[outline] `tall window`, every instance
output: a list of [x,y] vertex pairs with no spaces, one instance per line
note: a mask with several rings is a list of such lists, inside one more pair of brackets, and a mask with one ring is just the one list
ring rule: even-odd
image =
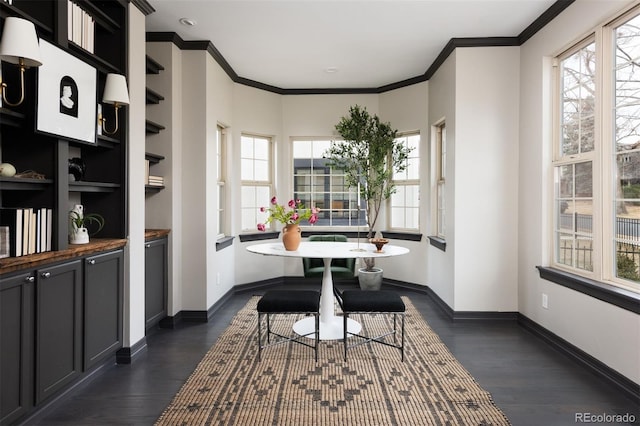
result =
[[299,199],[308,207],[316,207],[321,209],[315,226],[365,226],[364,200],[360,200],[357,193],[357,188],[348,188],[343,172],[329,168],[327,160],[322,157],[323,153],[328,149],[331,143],[331,139],[297,139],[292,141],[293,151],[294,191],[294,197]]
[[243,231],[257,230],[257,223],[264,223],[267,214],[259,211],[261,206],[268,206],[272,189],[272,143],[270,138],[248,135],[241,135],[241,227]]
[[419,150],[420,140],[420,134],[407,134],[396,138],[396,142],[400,143],[411,150],[409,156],[406,161],[406,168],[402,173],[393,173],[393,182],[397,191],[390,197],[390,227],[393,229],[415,231],[419,231],[419,172],[420,154]]
[[560,56],[557,61],[558,107],[554,155],[554,264],[585,276],[640,290],[640,7],[612,23],[600,28],[592,36]]
[[436,161],[436,197],[435,204],[436,232],[436,236],[443,239],[445,238],[446,225],[445,218],[445,194],[446,160],[446,131],[445,122],[442,122],[434,126],[436,151],[435,155]]
[[226,220],[226,211],[225,180],[226,172],[225,174],[226,142],[226,131],[222,126],[218,125],[216,135],[216,152],[217,174],[217,192],[216,196],[217,200],[217,229],[218,237],[223,237],[227,231]]

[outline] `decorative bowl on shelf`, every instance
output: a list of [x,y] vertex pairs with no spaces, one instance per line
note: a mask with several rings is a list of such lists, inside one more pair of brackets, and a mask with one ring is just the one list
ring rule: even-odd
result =
[[389,242],[389,240],[385,238],[373,238],[369,240],[370,243],[375,245],[376,247],[376,252],[378,253],[382,253],[382,247]]

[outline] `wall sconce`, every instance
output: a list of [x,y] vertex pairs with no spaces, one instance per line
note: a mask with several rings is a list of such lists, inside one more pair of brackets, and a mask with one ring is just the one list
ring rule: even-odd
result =
[[116,133],[118,129],[118,110],[123,105],[129,105],[129,98],[126,80],[123,75],[110,73],[106,77],[105,87],[102,102],[106,104],[113,104],[115,111],[115,128],[111,131],[107,130],[105,125],[106,119],[102,118],[102,128],[104,132],[111,135]]
[[27,20],[15,17],[7,17],[4,21],[4,26],[0,43],[0,60],[18,65],[20,69],[21,93],[18,102],[14,103],[9,102],[6,98],[6,92],[7,84],[0,80],[0,85],[2,93],[2,98],[7,105],[12,106],[19,106],[24,100],[24,73],[27,68],[32,67],[37,67],[42,65],[39,46],[34,24]]

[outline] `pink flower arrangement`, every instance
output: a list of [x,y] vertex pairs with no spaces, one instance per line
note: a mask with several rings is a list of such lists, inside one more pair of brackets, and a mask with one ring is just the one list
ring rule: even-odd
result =
[[320,211],[316,208],[307,209],[299,199],[293,200],[294,199],[289,200],[286,207],[283,205],[278,204],[277,198],[275,196],[271,198],[270,207],[260,207],[260,212],[267,212],[270,213],[264,223],[257,224],[257,229],[260,231],[266,231],[266,224],[275,221],[277,221],[285,225],[292,224],[298,224],[306,218],[311,225],[317,222],[317,213]]

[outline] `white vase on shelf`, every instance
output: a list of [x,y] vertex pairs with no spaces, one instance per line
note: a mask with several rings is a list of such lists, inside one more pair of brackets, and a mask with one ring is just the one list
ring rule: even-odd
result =
[[70,222],[69,227],[69,244],[87,244],[89,241],[89,236],[87,228],[83,227],[77,227],[76,222],[84,217],[83,210],[83,206],[77,203],[69,213]]

